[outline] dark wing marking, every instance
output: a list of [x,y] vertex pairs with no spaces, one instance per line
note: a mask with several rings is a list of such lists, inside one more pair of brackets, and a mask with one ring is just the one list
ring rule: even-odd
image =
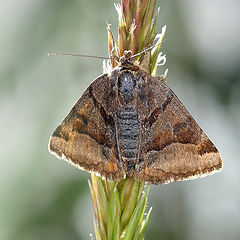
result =
[[56,129],[50,139],[49,146],[50,151],[59,157],[84,170],[94,172],[108,179],[121,180],[125,175],[122,169],[122,166],[119,160],[119,155],[117,151],[116,143],[114,119],[114,90],[110,79],[106,74],[97,78],[86,90],[60,125]]
[[198,125],[184,106],[173,92],[168,86],[157,79],[146,75],[144,79],[147,79],[142,91],[145,92],[145,100],[139,100],[138,110],[142,116],[141,154],[135,177],[139,181],[148,181],[154,184],[191,179],[210,174],[222,168],[222,160],[218,151],[214,145]]

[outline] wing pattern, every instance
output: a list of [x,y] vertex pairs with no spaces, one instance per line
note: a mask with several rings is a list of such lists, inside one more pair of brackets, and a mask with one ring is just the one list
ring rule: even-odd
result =
[[57,128],[50,139],[49,146],[50,151],[54,153],[58,157],[63,159],[81,169],[94,172],[106,178],[116,180],[121,180],[124,176],[121,163],[119,159],[119,155],[116,146],[116,140],[114,122],[114,95],[112,83],[108,75],[104,74],[93,81],[77,102],[63,121]]
[[146,100],[145,104],[141,103],[139,105],[141,109],[148,108],[145,110],[139,110],[145,113],[146,118],[142,127],[142,158],[144,165],[139,168],[135,178],[141,181],[148,181],[154,184],[163,183],[167,183],[173,181],[180,181],[200,177],[214,172],[214,170],[219,171],[222,167],[222,162],[221,157],[217,149],[211,141],[195,121],[178,98],[168,86],[157,79],[150,76],[145,76],[147,83],[142,91],[146,92]]

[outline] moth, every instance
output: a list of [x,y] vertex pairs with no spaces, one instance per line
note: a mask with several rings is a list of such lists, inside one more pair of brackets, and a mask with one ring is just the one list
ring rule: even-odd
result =
[[56,129],[50,138],[49,147],[50,152],[79,168],[86,171],[93,172],[109,180],[120,181],[126,177],[131,177],[138,181],[159,184],[198,178],[222,170],[222,159],[217,149],[193,118],[172,90],[158,77],[151,76],[135,64],[130,51],[125,51],[118,64],[109,74],[103,74],[92,82],[62,122]]

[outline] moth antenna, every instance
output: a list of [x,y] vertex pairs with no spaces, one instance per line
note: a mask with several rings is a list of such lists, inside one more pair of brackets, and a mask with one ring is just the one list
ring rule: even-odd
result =
[[108,60],[111,58],[98,56],[91,55],[75,54],[67,53],[55,52],[51,52],[50,54],[49,52],[47,56],[70,56],[79,57],[94,58],[104,60]]
[[134,58],[148,51],[149,51],[155,47],[156,47],[160,45],[165,41],[167,40],[165,39],[160,43],[156,44],[148,48],[147,48],[140,52],[131,56],[130,58]]

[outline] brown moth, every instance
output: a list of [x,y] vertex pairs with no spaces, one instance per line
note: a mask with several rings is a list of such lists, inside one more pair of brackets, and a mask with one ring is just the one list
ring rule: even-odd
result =
[[110,74],[103,74],[92,82],[50,138],[49,147],[50,152],[81,169],[95,173],[109,180],[119,181],[128,176],[142,182],[146,181],[155,184],[192,179],[214,173],[222,169],[222,161],[218,150],[195,121],[171,89],[158,77],[152,77],[135,64],[129,52],[125,51],[124,56],[120,58],[119,66],[113,69]]

